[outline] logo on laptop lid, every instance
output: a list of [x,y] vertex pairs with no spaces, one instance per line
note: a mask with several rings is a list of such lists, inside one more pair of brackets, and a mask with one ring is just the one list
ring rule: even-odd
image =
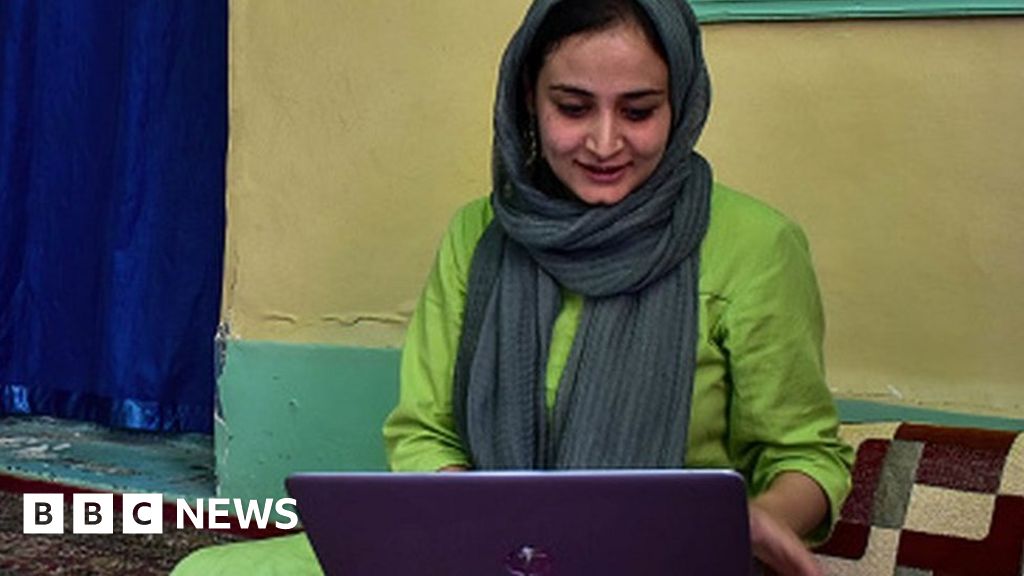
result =
[[539,547],[531,545],[523,545],[509,553],[505,561],[505,567],[510,576],[546,576],[550,574],[553,563],[551,555],[545,550]]

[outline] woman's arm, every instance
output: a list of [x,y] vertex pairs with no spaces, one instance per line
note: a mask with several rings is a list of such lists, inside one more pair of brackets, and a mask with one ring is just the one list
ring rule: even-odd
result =
[[737,238],[734,257],[734,289],[726,295],[729,303],[720,323],[721,344],[729,355],[732,402],[729,414],[729,447],[735,466],[746,475],[752,496],[750,511],[752,545],[758,558],[781,574],[816,575],[821,573],[806,545],[825,539],[849,488],[852,451],[837,438],[838,418],[825,380],[822,350],[824,319],[809,250],[803,232],[792,222],[767,219],[757,220],[747,242]]
[[821,524],[828,514],[828,501],[820,486],[811,478],[799,472],[784,472],[775,478],[769,489],[752,500],[749,504],[751,541],[755,556],[779,575],[820,576],[823,572],[801,539]]
[[489,205],[485,197],[465,206],[455,215],[439,247],[436,258],[406,333],[400,369],[400,395],[398,404],[386,420],[383,430],[389,465],[395,471],[432,471],[451,466],[466,466],[469,461],[456,430],[452,414],[452,378],[461,330],[461,321],[465,298],[465,286],[474,247],[490,219]]
[[768,490],[754,499],[751,504],[766,512],[797,534],[802,536],[808,534],[825,520],[828,509],[828,503],[824,493],[820,487],[813,479],[799,472],[788,472],[778,475]]

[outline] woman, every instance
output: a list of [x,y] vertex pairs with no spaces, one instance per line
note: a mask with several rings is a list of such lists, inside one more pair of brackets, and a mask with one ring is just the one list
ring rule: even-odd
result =
[[[496,105],[492,195],[463,207],[450,226],[409,329],[402,362],[400,402],[383,428],[393,469],[418,471],[514,468],[730,467],[742,472],[748,481],[754,554],[782,575],[820,573],[800,538],[823,539],[849,487],[850,450],[836,439],[837,418],[822,375],[820,302],[805,240],[799,228],[765,205],[712,182],[710,166],[693,149],[708,113],[710,89],[695,18],[683,0],[536,0],[503,56]],[[316,563],[304,536],[205,551],[184,562],[177,573],[316,573]]]
[[695,17],[683,0],[537,0],[504,54],[496,102],[492,195],[463,207],[451,224],[409,330],[403,356],[401,401],[384,426],[391,464],[395,470],[448,470],[517,468],[728,467],[744,473],[751,491],[750,516],[755,554],[782,574],[819,574],[800,537],[817,540],[826,534],[849,487],[850,450],[836,438],[838,422],[822,373],[820,302],[805,239],[798,228],[778,213],[745,196],[712,183],[710,166],[693,148],[707,116],[710,92]]

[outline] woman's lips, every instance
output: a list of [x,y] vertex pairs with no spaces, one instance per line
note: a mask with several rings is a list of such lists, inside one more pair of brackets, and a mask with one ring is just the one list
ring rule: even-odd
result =
[[594,165],[577,162],[587,176],[587,178],[596,183],[605,184],[609,184],[617,182],[624,175],[629,164],[610,165],[606,166]]

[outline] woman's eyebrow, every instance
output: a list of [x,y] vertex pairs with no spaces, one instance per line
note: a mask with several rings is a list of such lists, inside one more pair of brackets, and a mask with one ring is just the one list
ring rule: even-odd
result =
[[588,97],[594,96],[591,92],[575,86],[563,84],[554,84],[547,88],[552,91],[562,92],[577,96]]
[[[552,91],[562,92],[576,96],[585,97],[594,97],[593,93],[579,87],[565,84],[554,84],[547,87]],[[639,89],[641,90],[632,91],[622,94],[621,97],[630,100],[640,99],[647,97],[664,95],[667,90],[657,89]]]
[[622,97],[630,100],[643,98],[653,96],[660,96],[666,94],[666,90],[656,89],[645,89],[624,93]]

